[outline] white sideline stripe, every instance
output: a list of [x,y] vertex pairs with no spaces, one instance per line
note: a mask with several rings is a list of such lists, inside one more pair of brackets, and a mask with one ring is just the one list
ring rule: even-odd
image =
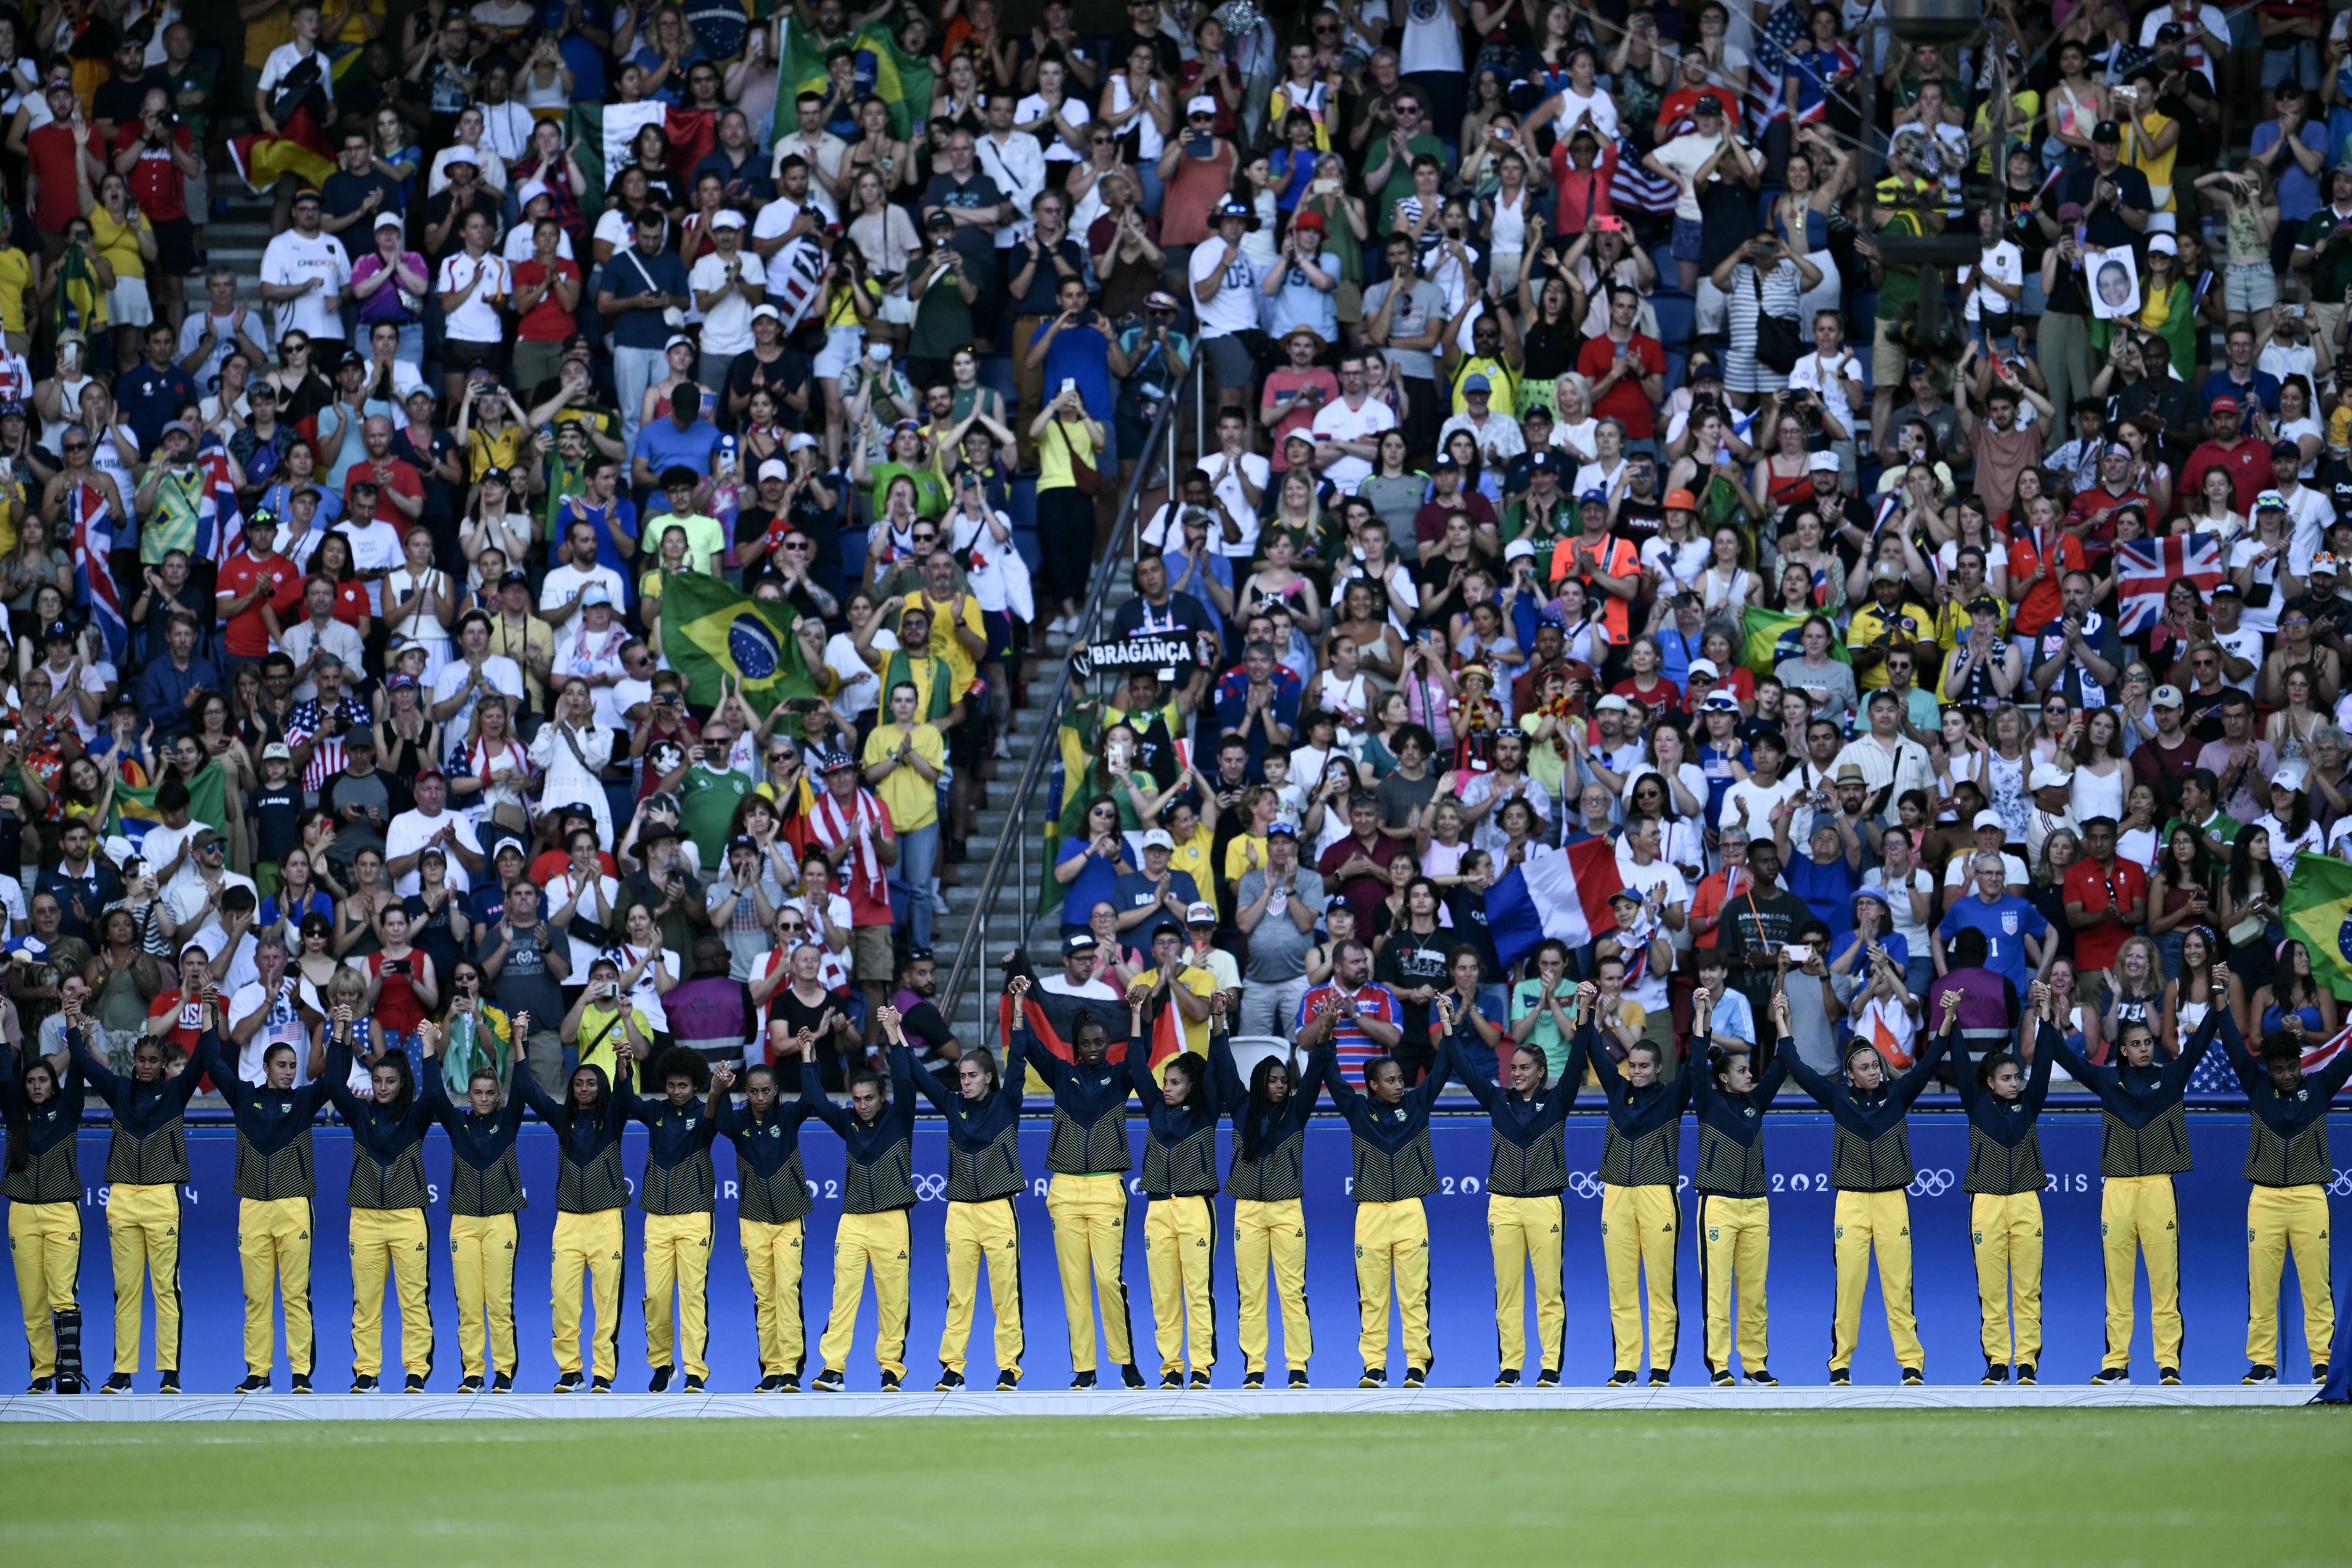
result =
[[606,1419],[710,1417],[805,1419],[940,1416],[1238,1418],[1266,1415],[1404,1415],[1506,1411],[1739,1411],[2299,1406],[2317,1392],[2308,1385],[2142,1385],[1808,1387],[1523,1389],[1126,1391],[995,1393],[813,1394],[590,1394],[151,1395],[14,1396],[0,1398],[0,1422],[353,1421],[446,1421],[474,1419]]

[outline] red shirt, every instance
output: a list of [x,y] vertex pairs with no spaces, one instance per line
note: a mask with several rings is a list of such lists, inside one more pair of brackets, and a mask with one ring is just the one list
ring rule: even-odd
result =
[[[1657,341],[1636,331],[1622,346],[1606,334],[1586,341],[1578,355],[1576,369],[1596,386],[1605,377],[1622,347],[1631,350],[1642,365],[1642,375],[1663,375],[1665,367],[1663,351]],[[1617,417],[1630,439],[1651,440],[1656,434],[1653,406],[1637,376],[1630,375],[1619,378],[1591,407],[1595,417]]]
[[[383,521],[404,532],[413,519],[394,503],[393,494],[422,500],[425,492],[420,475],[415,468],[401,458],[387,458],[384,475],[378,480],[382,487],[372,520]],[[373,463],[364,458],[349,470],[344,495],[345,513],[352,514],[350,486],[363,479],[378,479]]]
[[[2026,638],[2036,635],[2059,615],[2062,602],[2060,579],[2066,569],[2086,569],[2085,554],[2081,541],[2062,532],[2056,536],[2056,563],[2051,573],[2033,585],[2014,607],[2013,623],[2017,635]],[[2021,528],[2010,543],[2007,566],[2010,582],[2018,584],[2032,576],[2042,563],[2042,554],[2030,528]]]
[[1283,442],[1291,431],[1307,431],[1321,408],[1340,397],[1341,390],[1334,373],[1315,365],[1302,372],[1286,366],[1265,375],[1261,405],[1278,403],[1282,399],[1310,386],[1322,388],[1322,398],[1302,402],[1281,418],[1272,432],[1273,451],[1269,460],[1274,473],[1280,474],[1288,468]]
[[2230,473],[2233,492],[2233,509],[2251,517],[2254,500],[2262,490],[2272,488],[2275,478],[2267,445],[2242,435],[2233,447],[2225,448],[2210,439],[2196,447],[2184,464],[2176,495],[2188,496],[2200,495],[2204,472],[2218,466]]
[[372,604],[364,583],[355,578],[337,584],[332,616],[357,630],[366,624],[372,614]]
[[[2152,499],[2141,492],[2127,490],[2119,494],[2109,492],[2102,485],[2079,494],[2066,515],[2070,526],[2083,523],[2099,511],[2135,508],[2140,511],[2144,521],[2153,524],[2158,519]],[[2104,561],[2112,552],[2116,521],[2112,516],[2089,526],[2082,536],[2092,559]]]
[[1610,187],[1616,164],[1616,149],[1605,147],[1590,170],[1579,170],[1570,163],[1567,143],[1556,144],[1549,157],[1558,200],[1556,234],[1570,237],[1583,233],[1587,217],[1614,215]]
[[[32,215],[36,227],[45,234],[63,236],[72,219],[81,214],[75,169],[75,139],[69,127],[54,121],[30,132],[27,139],[27,171],[39,185]],[[106,163],[106,149],[95,127],[85,129],[82,142],[92,156]]]
[[[173,161],[169,149],[145,144],[143,122],[135,119],[120,126],[113,150],[117,154],[134,146],[142,147],[141,155],[129,178],[130,190],[140,209],[157,224],[185,219],[184,176]],[[182,150],[194,152],[193,137],[185,124],[173,127],[173,143]]]
[[238,658],[259,658],[270,652],[274,641],[262,616],[265,605],[277,612],[282,626],[302,599],[304,576],[300,569],[287,557],[273,555],[263,563],[241,550],[220,569],[216,584],[218,597],[239,598],[252,592],[265,578],[275,585],[270,592],[255,597],[246,608],[227,620],[226,631],[227,652]]
[[166,1037],[177,1043],[185,1050],[192,1054],[200,1037],[203,1005],[201,995],[184,1002],[184,992],[178,988],[161,993],[149,1006],[149,1019],[176,1015],[179,1021],[167,1032]]
[[1379,875],[1355,874],[1338,885],[1335,890],[1348,900],[1356,912],[1358,931],[1372,931],[1374,908],[1392,890],[1385,875],[1391,859],[1407,846],[1404,841],[1381,834],[1368,849],[1352,834],[1326,849],[1317,867],[1329,891],[1338,868],[1360,854],[1379,868]]
[[[2104,870],[2087,856],[2069,868],[2063,885],[2063,902],[2080,906],[2086,914],[2095,914],[2145,901],[2148,889],[2147,879],[2141,868],[2117,857],[2112,870]],[[2123,944],[2135,933],[2130,926],[2110,921],[2074,931],[2074,963],[2078,973],[2090,973],[2112,967]]]
[[[572,861],[568,851],[551,849],[541,854],[531,865],[530,870],[530,879],[543,889],[567,874]],[[618,879],[619,869],[612,855],[600,850],[598,857],[601,874]]]
[[[559,342],[575,330],[572,314],[562,309],[552,289],[521,319],[517,331],[520,340],[536,342]],[[546,278],[548,268],[534,258],[517,265],[512,277],[517,289],[538,286]],[[554,278],[578,279],[581,275],[576,263],[558,256],[553,263]]]

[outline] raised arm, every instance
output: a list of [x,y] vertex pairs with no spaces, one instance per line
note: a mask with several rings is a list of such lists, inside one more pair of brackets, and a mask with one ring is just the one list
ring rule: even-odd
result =
[[893,1074],[898,1076],[903,1058],[906,1080],[912,1089],[919,1092],[944,1114],[951,1114],[953,1098],[950,1089],[929,1068],[916,1060],[901,1040],[891,1047]]
[[1906,1108],[1912,1104],[1932,1079],[1934,1069],[1947,1046],[1957,1037],[1955,1032],[1936,1037],[1918,1053],[1910,1068],[1896,1079],[1890,1092],[1898,1103]]
[[851,1131],[852,1112],[833,1103],[825,1094],[818,1070],[806,1047],[807,1036],[803,1036],[801,1067],[801,1103],[805,1110],[824,1121],[828,1127],[846,1140]]
[[1441,1057],[1481,1106],[1491,1114],[1500,1104],[1503,1092],[1497,1081],[1474,1064],[1464,1059],[1456,1033],[1449,1032],[1442,1043]]
[[1230,1106],[1239,1106],[1246,1098],[1247,1089],[1241,1079],[1233,1056],[1229,1034],[1217,1033],[1212,1035],[1209,1059],[1210,1073],[1221,1101]]
[[[2242,1041],[2231,1009],[2226,1005],[2211,1007],[2189,1041],[2164,1069],[2162,1080],[2167,1090],[2177,1092],[2184,1088],[2195,1067],[2211,1045],[2218,1028],[2228,1038]],[[2227,965],[2216,964],[2212,968],[2217,980],[2224,974]]]

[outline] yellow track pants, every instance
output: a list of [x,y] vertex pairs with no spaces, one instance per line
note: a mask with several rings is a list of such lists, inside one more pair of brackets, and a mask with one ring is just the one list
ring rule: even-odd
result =
[[1280,1300],[1286,1363],[1291,1370],[1306,1370],[1312,1353],[1312,1339],[1305,1281],[1306,1249],[1303,1205],[1295,1200],[1236,1200],[1234,1206],[1234,1257],[1238,1301],[1238,1337],[1247,1373],[1264,1373],[1269,1342],[1268,1272]]
[[107,1212],[114,1282],[114,1371],[124,1374],[137,1372],[142,1314],[142,1286],[152,1280],[156,1310],[155,1349],[157,1369],[176,1371],[179,1360],[182,1320],[179,1260],[181,1216],[179,1192],[174,1185],[115,1184],[107,1190]]
[[1642,1276],[1646,1268],[1648,1290],[1649,1367],[1670,1370],[1675,1359],[1678,1333],[1677,1266],[1680,1220],[1678,1196],[1674,1187],[1663,1185],[1607,1185],[1601,1195],[1601,1230],[1614,1353],[1613,1367],[1620,1372],[1640,1371],[1643,1346]]
[[1744,1372],[1769,1371],[1768,1284],[1769,1252],[1769,1209],[1767,1198],[1700,1194],[1697,1214],[1701,1233],[1700,1258],[1705,1302],[1705,1353],[1710,1374],[1728,1372],[1735,1345]]
[[804,1335],[802,1294],[804,1259],[803,1221],[796,1219],[781,1225],[739,1218],[739,1237],[755,1299],[755,1322],[762,1376],[801,1373],[804,1359]]
[[995,1325],[995,1362],[1000,1372],[1012,1371],[1017,1378],[1025,1347],[1020,1280],[1019,1237],[1013,1200],[1008,1198],[979,1203],[950,1202],[944,1229],[948,1281],[946,1313],[938,1355],[943,1368],[964,1374],[983,1263],[986,1267]]
[[243,1281],[245,1362],[249,1374],[268,1377],[274,1369],[275,1298],[282,1299],[289,1372],[308,1376],[314,1369],[315,1335],[310,1291],[314,1206],[310,1198],[262,1200],[240,1198],[238,1246]]
[[2182,1321],[2179,1310],[2178,1205],[2173,1176],[2105,1177],[2102,1190],[2101,1229],[2106,1293],[2105,1338],[2103,1369],[2128,1369],[2135,1325],[2134,1289],[2137,1256],[2145,1255],[2150,1287],[2153,1348],[2159,1367],[2179,1369],[2182,1346]]
[[673,1365],[681,1358],[686,1374],[707,1379],[708,1286],[714,1217],[706,1212],[682,1215],[646,1215],[644,1243],[646,1291],[643,1305],[648,1365],[656,1368]]
[[1408,1365],[1428,1370],[1432,1363],[1428,1227],[1423,1200],[1413,1198],[1391,1203],[1360,1203],[1356,1205],[1355,1258],[1360,1300],[1360,1357],[1365,1369],[1384,1370],[1389,1359],[1390,1294],[1393,1285]]
[[1048,1186],[1047,1207],[1054,1223],[1055,1253],[1064,1298],[1073,1372],[1097,1371],[1095,1299],[1099,1294],[1104,1345],[1115,1367],[1134,1362],[1129,1303],[1123,1275],[1124,1232],[1129,1199],[1125,1178],[1121,1175],[1055,1173]]
[[1970,1232],[1979,1289],[1981,1344],[1989,1365],[2038,1365],[2042,1353],[2042,1292],[2044,1239],[2043,1216],[2039,1192],[2011,1194],[1971,1194]]
[[1216,1226],[1213,1198],[1199,1194],[1151,1199],[1147,1207],[1144,1232],[1147,1266],[1153,1307],[1155,1337],[1162,1374],[1185,1370],[1188,1333],[1191,1367],[1197,1372],[1211,1371],[1217,1357],[1213,1284]]
[[2324,1189],[2316,1184],[2277,1188],[2256,1185],[2250,1190],[2247,1229],[2249,1257],[2247,1356],[2251,1363],[2277,1366],[2279,1355],[2278,1308],[2284,1261],[2292,1249],[2304,1308],[2306,1344],[2313,1363],[2327,1361],[2334,1336],[2335,1320],[2329,1268],[2328,1208]]
[[619,1209],[586,1214],[557,1213],[552,1236],[551,1286],[552,1351],[560,1373],[570,1374],[583,1371],[581,1334],[584,1288],[593,1285],[594,1335],[592,1352],[593,1377],[611,1379],[616,1372],[620,1305],[625,1272],[625,1215]]
[[[1565,1321],[1562,1267],[1562,1202],[1559,1196],[1516,1197],[1489,1194],[1487,1222],[1494,1272],[1499,1365],[1505,1370],[1519,1369],[1532,1375],[1542,1369],[1557,1372],[1561,1363]],[[1536,1299],[1538,1365],[1528,1366],[1525,1325],[1526,1280],[1531,1268]]]
[[396,1292],[402,1324],[402,1360],[406,1373],[429,1377],[434,1360],[434,1335],[429,1300],[429,1242],[424,1211],[417,1209],[354,1209],[350,1212],[350,1246],[352,1294],[352,1348],[354,1374],[381,1375],[383,1360],[383,1301],[388,1283]]
[[1861,1312],[1874,1253],[1890,1338],[1897,1363],[1903,1368],[1925,1370],[1913,1305],[1912,1245],[1907,1193],[1897,1189],[1875,1192],[1838,1191],[1834,1208],[1833,1255],[1835,1275],[1832,1347],[1829,1366],[1832,1372],[1849,1369],[1858,1340]]
[[843,1214],[835,1235],[833,1295],[818,1350],[824,1370],[845,1371],[867,1270],[872,1271],[877,1309],[875,1356],[879,1368],[904,1378],[904,1357],[908,1321],[910,1235],[908,1210],[894,1209],[874,1214]]
[[513,1282],[519,1225],[513,1213],[485,1216],[452,1215],[449,1223],[453,1280],[459,1316],[458,1338],[463,1376],[480,1379],[500,1371],[511,1376],[518,1365],[513,1310]]
[[12,1203],[9,1216],[9,1245],[30,1356],[34,1379],[55,1376],[57,1355],[54,1312],[79,1309],[78,1282],[81,1247],[81,1218],[77,1203],[39,1204]]

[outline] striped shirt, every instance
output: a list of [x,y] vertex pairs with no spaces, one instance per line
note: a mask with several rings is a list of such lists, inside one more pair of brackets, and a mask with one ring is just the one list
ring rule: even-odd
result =
[[[1355,1082],[1361,1082],[1364,1065],[1376,1057],[1388,1054],[1388,1048],[1374,1041],[1355,1020],[1341,1016],[1336,1018],[1330,1038],[1339,1062]],[[1402,1004],[1384,984],[1368,983],[1352,994],[1360,1016],[1378,1019],[1396,1028],[1402,1028]],[[1324,1005],[1349,994],[1347,989],[1332,982],[1310,988],[1303,996],[1293,1031],[1302,1030]]]

